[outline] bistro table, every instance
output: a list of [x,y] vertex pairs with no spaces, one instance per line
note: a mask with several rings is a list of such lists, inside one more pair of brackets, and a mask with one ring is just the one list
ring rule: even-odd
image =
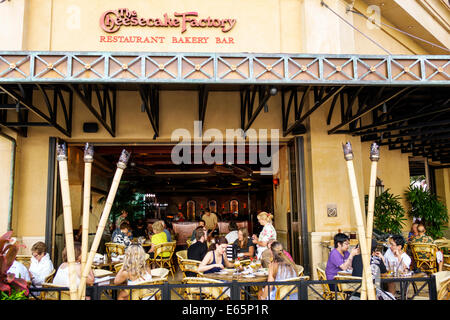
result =
[[[116,272],[109,272],[105,270],[101,270],[105,272],[103,272],[94,270],[94,274],[95,278],[94,286],[122,286],[127,285],[125,280],[125,282],[117,285],[113,282],[117,274]],[[102,294],[106,294],[106,296],[110,296],[113,300],[117,300],[117,296],[118,290],[107,290]],[[162,278],[161,277],[154,275],[152,275],[152,280],[159,280]],[[138,285],[140,284],[135,284]]]
[[[401,274],[396,276],[392,273],[388,272],[388,273],[381,274],[380,278],[382,279],[403,280],[411,280],[421,278],[425,278],[430,277],[425,273],[423,272],[415,273],[404,275]],[[410,281],[401,281],[399,282],[400,286],[400,291],[401,299],[406,301],[408,289],[411,282],[413,285],[414,293],[418,292],[417,291],[417,287],[414,282]],[[351,275],[353,271],[340,271],[339,270],[338,275],[347,276]]]
[[[226,268],[219,272],[203,274],[200,276],[207,278],[224,281],[225,282],[230,282],[234,281],[241,282],[267,282],[268,278],[268,273],[266,269],[259,269],[265,272],[259,271],[247,273],[243,272],[235,273],[235,268]],[[258,290],[255,286],[249,286],[248,291],[244,288],[240,288],[242,289],[241,293],[241,297],[245,300],[250,300],[249,296],[256,295]]]

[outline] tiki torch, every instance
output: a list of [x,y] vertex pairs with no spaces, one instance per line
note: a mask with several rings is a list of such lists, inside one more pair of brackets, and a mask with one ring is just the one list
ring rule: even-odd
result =
[[92,265],[93,260],[98,248],[102,235],[107,222],[114,199],[119,185],[123,171],[126,168],[130,155],[131,154],[124,149],[122,152],[118,162],[117,167],[112,183],[99,223],[98,228],[91,247],[90,252],[88,256],[86,264],[83,270],[81,279],[80,284],[78,290],[78,295],[81,299],[85,290],[86,280]]
[[[367,241],[361,209],[355,173],[353,163],[353,157],[352,148],[350,142],[345,143],[347,144],[343,144],[344,157],[347,164],[348,174],[352,195],[354,209],[356,218],[359,240],[361,254],[363,265],[363,281],[364,279],[364,275],[366,280],[369,300],[375,300],[375,295],[370,265],[370,259],[369,252],[367,246]],[[365,296],[365,289],[366,288],[362,287],[361,296]]]
[[63,211],[66,246],[69,277],[69,284],[70,300],[77,300],[77,290],[76,279],[75,260],[74,241],[73,232],[72,217],[70,193],[69,185],[67,161],[67,154],[66,143],[61,144],[57,144],[57,159],[59,167],[61,191],[63,206]]
[[[81,266],[81,270],[83,270],[86,263],[87,255],[88,251],[89,221],[90,203],[91,183],[91,175],[92,165],[94,153],[94,149],[92,144],[86,143],[84,151],[84,160],[85,164],[84,177],[83,212],[82,225],[82,245]],[[82,295],[82,299],[85,297]]]
[[[370,251],[371,246],[372,238],[373,223],[374,213],[375,191],[376,185],[376,180],[377,164],[380,157],[379,154],[379,146],[374,142],[371,146],[370,150],[371,170],[369,185],[368,209],[366,225],[367,229],[366,233],[367,241],[367,245]],[[366,299],[361,294],[361,299]],[[362,287],[364,289],[364,281]]]

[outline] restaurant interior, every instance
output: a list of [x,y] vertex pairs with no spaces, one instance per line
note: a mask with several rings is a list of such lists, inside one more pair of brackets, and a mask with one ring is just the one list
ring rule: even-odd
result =
[[[162,219],[176,232],[176,225],[191,225],[189,231],[201,219],[201,215],[207,207],[218,216],[220,233],[227,233],[228,225],[231,220],[247,226],[250,232],[258,232],[260,227],[257,222],[256,216],[259,211],[273,212],[273,186],[274,180],[272,175],[261,174],[261,164],[249,164],[251,148],[245,147],[245,164],[186,164],[177,165],[172,162],[171,155],[173,145],[94,145],[95,149],[93,167],[92,179],[105,180],[107,185],[112,180],[119,155],[124,148],[131,154],[127,167],[124,171],[111,214],[117,217],[121,208],[127,208],[129,214],[128,219],[133,222],[141,218],[145,220]],[[77,154],[83,153],[83,146],[79,145],[68,146],[76,150]],[[177,245],[184,245],[184,239],[178,238]],[[94,188],[93,192],[103,192]],[[192,147],[192,157],[195,152]]]

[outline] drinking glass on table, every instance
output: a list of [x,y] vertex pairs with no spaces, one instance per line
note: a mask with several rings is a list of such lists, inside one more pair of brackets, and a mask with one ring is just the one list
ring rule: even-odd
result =
[[256,264],[253,260],[252,258],[251,260],[250,266],[253,270],[253,271],[257,268]]
[[241,264],[239,260],[239,258],[237,258],[234,262],[234,266],[236,270],[236,274],[237,273],[239,272],[240,264]]
[[262,265],[261,260],[257,259],[255,263],[256,269],[260,269]]

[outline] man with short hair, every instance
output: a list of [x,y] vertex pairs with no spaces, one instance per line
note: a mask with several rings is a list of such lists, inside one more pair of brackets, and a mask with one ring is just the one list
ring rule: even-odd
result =
[[[423,243],[436,244],[431,236],[426,235],[426,229],[424,225],[423,224],[419,224],[417,228],[418,234],[418,235],[412,238],[411,243],[411,244],[418,243]],[[443,255],[442,253],[439,249],[436,253],[436,259],[438,266],[438,271],[442,271],[444,262],[443,261]]]
[[[337,233],[334,237],[334,245],[335,249],[330,252],[325,271],[326,276],[327,280],[333,280],[339,271],[344,271],[348,269],[352,266],[352,261],[354,256],[359,253],[359,249],[353,248],[351,252],[348,252],[349,248],[349,237],[345,234],[341,233]],[[334,284],[329,284],[330,290],[334,290]]]
[[218,223],[218,219],[216,214],[211,212],[209,208],[205,208],[205,213],[202,217],[202,221],[203,219],[205,222],[205,226],[207,230],[207,236],[214,236],[219,234]]
[[167,238],[167,242],[171,242],[172,241],[171,238],[171,234],[169,230],[167,228],[166,224],[164,220],[160,220],[163,226],[164,230],[163,230],[166,234]]
[[204,231],[203,227],[197,227],[195,230],[195,234],[196,242],[190,246],[189,247],[187,251],[187,255],[188,259],[202,261],[207,252],[206,235],[205,231]]
[[[203,227],[200,226],[195,229],[195,236],[196,242],[190,246],[189,247],[187,251],[187,258],[191,260],[202,261],[208,251],[207,245],[206,242],[206,233]],[[197,277],[196,273],[187,271],[186,274],[187,277]]]

